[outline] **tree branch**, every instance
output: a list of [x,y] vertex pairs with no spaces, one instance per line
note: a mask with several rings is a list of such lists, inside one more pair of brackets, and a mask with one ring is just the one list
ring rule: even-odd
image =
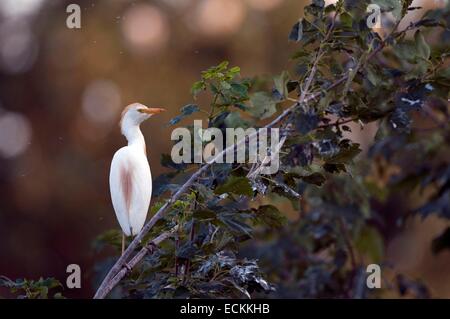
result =
[[162,242],[170,237],[178,228],[177,226],[168,231],[165,232],[156,237],[145,246],[132,258],[130,262],[124,264],[115,276],[104,285],[99,288],[96,293],[95,298],[98,299],[103,299],[126,275],[130,271],[142,260],[144,256],[148,253],[152,254],[154,252],[154,248]]

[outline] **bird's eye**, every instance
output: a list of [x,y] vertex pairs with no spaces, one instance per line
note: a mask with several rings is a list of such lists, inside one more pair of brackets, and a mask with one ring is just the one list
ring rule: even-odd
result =
[[136,110],[141,113],[146,113],[146,110],[144,108],[140,108]]

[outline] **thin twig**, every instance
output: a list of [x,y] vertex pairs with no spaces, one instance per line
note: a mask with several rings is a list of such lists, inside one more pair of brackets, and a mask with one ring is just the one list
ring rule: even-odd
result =
[[337,121],[330,123],[324,124],[316,127],[319,129],[321,129],[336,126],[342,125],[353,121],[357,120],[357,118],[352,118],[342,121],[337,120]]

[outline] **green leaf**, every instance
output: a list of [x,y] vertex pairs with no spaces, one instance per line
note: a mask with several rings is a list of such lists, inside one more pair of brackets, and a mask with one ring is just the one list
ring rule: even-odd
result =
[[227,76],[230,80],[231,79],[240,74],[240,67],[236,66],[228,70]]
[[301,40],[303,36],[303,30],[302,19],[300,19],[292,28],[289,35],[289,40],[292,41],[297,42],[301,41]]
[[362,151],[359,147],[359,144],[355,143],[350,146],[351,147],[345,148],[341,148],[340,152],[327,160],[327,163],[339,164],[340,163],[344,164],[348,163]]
[[393,15],[397,21],[402,18],[403,5],[402,0],[372,0],[372,3],[380,6],[382,10],[382,12],[392,12]]
[[345,29],[352,29],[353,22],[353,18],[351,14],[347,12],[343,12],[340,16],[340,21],[342,25]]
[[239,112],[232,112],[228,114],[224,121],[227,128],[247,128],[249,125],[249,123],[241,118]]
[[414,44],[414,43],[407,41],[409,42],[404,42],[400,43],[394,47],[394,51],[395,55],[399,57],[400,59],[405,60],[409,62],[414,62],[416,55],[416,48]]
[[228,193],[232,193],[238,195],[253,196],[253,190],[251,186],[251,184],[247,177],[242,177],[232,176],[230,177],[229,177],[225,184],[219,186],[215,189],[215,193],[219,195],[221,194]]
[[325,176],[322,174],[317,172],[310,175],[301,177],[303,181],[309,184],[313,184],[319,186],[323,185],[326,180]]
[[384,246],[382,238],[378,231],[374,228],[369,226],[365,226],[359,233],[355,241],[355,245],[358,251],[362,253],[362,254],[366,254],[370,257],[372,262],[380,262],[384,253]]
[[229,61],[222,61],[216,68],[217,72],[219,72],[223,71],[228,67],[229,63]]
[[230,90],[231,88],[231,84],[225,81],[223,81],[220,83],[221,89],[221,91],[226,90]]
[[275,77],[274,80],[274,88],[276,91],[278,96],[282,97],[282,99],[285,99],[288,95],[288,90],[287,85],[289,81],[290,77],[288,72],[287,71],[283,71],[281,75]]
[[231,91],[232,94],[241,97],[247,97],[248,93],[248,88],[246,85],[239,83],[231,83],[230,87]]
[[192,242],[187,242],[181,246],[177,251],[176,255],[178,258],[185,259],[189,259],[195,256],[195,255],[197,251],[196,247],[194,246]]
[[276,228],[280,228],[284,225],[286,224],[287,220],[286,216],[283,215],[278,209],[278,208],[272,205],[261,205],[256,211],[256,218],[264,224],[268,226]]
[[366,68],[367,74],[367,78],[369,81],[373,86],[377,86],[381,83],[381,79],[380,78],[372,66],[368,65]]
[[191,94],[195,97],[202,91],[206,90],[206,83],[203,81],[198,81],[194,83],[191,88]]
[[93,243],[94,248],[98,251],[104,247],[108,245],[119,247],[121,246],[122,234],[120,233],[122,232],[117,229],[113,229],[106,231],[96,237]]
[[197,184],[196,182],[195,187],[198,192],[198,195],[205,201],[206,201],[210,199],[214,196],[213,192],[210,188],[205,186],[205,185],[198,183]]
[[176,124],[186,117],[200,110],[198,106],[195,104],[190,104],[183,106],[181,109],[181,115],[179,115],[175,117],[170,120],[168,125],[174,125]]
[[57,292],[59,293],[55,293],[53,297],[55,299],[65,299],[61,292]]
[[450,79],[450,67],[446,67],[448,68],[441,69],[437,72],[437,76],[440,77],[447,79]]
[[258,92],[251,96],[250,100],[251,108],[248,109],[252,116],[260,119],[264,119],[269,117],[273,115],[276,111],[276,103],[270,95],[265,92]]
[[414,39],[415,37],[415,44],[416,48],[417,56],[426,60],[430,58],[431,51],[429,46],[425,40],[422,33],[421,33],[419,29],[415,34]]
[[234,214],[227,213],[223,213],[219,215],[219,217],[220,221],[228,227],[234,234],[239,235],[240,235],[244,234],[251,238],[252,228],[244,222],[238,219]]

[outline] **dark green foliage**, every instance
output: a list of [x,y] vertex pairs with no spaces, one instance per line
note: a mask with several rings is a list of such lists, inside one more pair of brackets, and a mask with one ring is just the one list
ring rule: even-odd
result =
[[12,294],[17,296],[18,299],[43,299],[54,298],[56,299],[63,298],[61,292],[56,292],[63,288],[60,282],[54,278],[49,278],[36,280],[18,279],[14,281],[0,275],[0,286],[9,289]]
[[253,191],[250,182],[247,178],[243,177],[241,177],[231,176],[226,182],[226,183],[219,186],[215,189],[215,193],[219,195],[222,194],[226,193],[230,193],[238,195],[242,195],[251,196],[253,195]]

